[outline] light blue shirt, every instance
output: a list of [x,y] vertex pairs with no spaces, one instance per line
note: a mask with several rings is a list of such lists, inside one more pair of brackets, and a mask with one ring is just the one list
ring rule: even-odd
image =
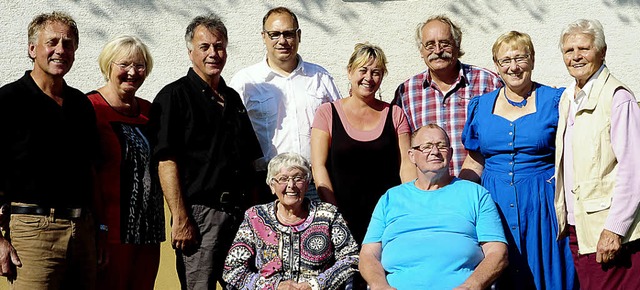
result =
[[388,274],[387,279],[390,285],[399,289],[451,289],[463,283],[471,274],[484,257],[480,242],[506,242],[500,219],[496,207],[487,190],[477,184],[455,178],[449,185],[437,190],[425,191],[417,188],[414,181],[391,188],[380,199],[375,209],[363,244],[381,242],[382,246],[381,264]]

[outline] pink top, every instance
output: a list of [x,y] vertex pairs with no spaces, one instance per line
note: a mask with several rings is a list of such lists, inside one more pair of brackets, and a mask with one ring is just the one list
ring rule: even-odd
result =
[[[381,117],[377,125],[374,129],[366,131],[360,130],[353,127],[348,122],[340,100],[337,101],[333,102],[347,134],[352,138],[359,141],[371,141],[377,139],[382,133],[388,113],[389,107],[392,107],[392,118],[395,130],[398,135],[411,132],[405,115],[399,106],[386,104],[385,108],[382,111]],[[329,133],[329,135],[332,135],[332,111],[330,103],[323,103],[317,110],[312,126],[312,128],[316,128]]]
[[[635,176],[640,170],[640,157],[634,144],[640,144],[640,120],[640,109],[633,95],[625,89],[620,89],[615,92],[612,100],[611,119],[611,143],[618,162],[616,180],[611,206],[604,228],[624,237],[635,217],[635,213],[640,201],[640,179]],[[565,190],[565,195],[569,194],[566,199],[569,224],[576,225],[573,213],[574,206],[570,190]],[[569,113],[566,132],[564,138],[565,144],[569,144],[573,134],[573,126],[575,114]],[[564,175],[565,189],[573,188],[573,170],[566,170],[571,166],[565,166]],[[573,158],[572,146],[565,146],[565,164],[572,164]],[[577,106],[572,101],[569,106]],[[569,108],[571,113],[573,108]]]

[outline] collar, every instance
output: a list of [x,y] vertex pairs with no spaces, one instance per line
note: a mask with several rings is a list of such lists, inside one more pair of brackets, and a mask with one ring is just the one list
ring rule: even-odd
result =
[[304,63],[302,57],[298,54],[296,55],[298,63],[295,69],[286,77],[279,74],[272,69],[268,64],[266,54],[261,62],[259,67],[261,76],[265,81],[269,81],[276,77],[290,78],[298,74],[305,75],[305,71],[303,63]]
[[[187,75],[187,79],[191,82],[193,88],[198,91],[204,93],[209,92],[209,94],[212,93],[213,89],[193,70],[193,68],[189,68]],[[221,76],[218,84],[217,91],[219,93],[226,96],[226,92],[227,86],[222,76]]]
[[[458,69],[458,76],[456,80],[452,85],[450,89],[451,90],[457,87],[462,83],[462,84],[466,84],[468,79],[471,77],[466,75],[470,72],[468,71],[470,71],[468,66],[463,64],[458,60],[456,65]],[[425,78],[424,76],[423,89],[430,87],[432,82],[432,78],[429,69],[427,68],[428,69],[424,72]]]
[[577,83],[574,79],[572,85],[568,86],[567,91],[569,98],[572,102],[572,106],[574,113],[583,108],[588,99],[588,98],[593,87],[598,78],[606,66],[603,64],[589,79],[585,84],[581,90],[576,93]]

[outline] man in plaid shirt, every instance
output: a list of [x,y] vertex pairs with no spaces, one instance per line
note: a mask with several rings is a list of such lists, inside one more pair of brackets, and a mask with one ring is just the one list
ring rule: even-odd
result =
[[400,85],[396,91],[393,102],[403,109],[409,122],[412,131],[430,123],[435,123],[444,128],[451,138],[451,145],[453,149],[453,155],[450,165],[450,173],[457,176],[459,172],[467,153],[461,142],[461,135],[467,116],[467,105],[471,98],[497,89],[503,86],[498,74],[485,69],[461,63],[458,58],[464,55],[460,45],[462,36],[461,29],[446,16],[440,15],[431,17],[426,21],[419,25],[416,31],[416,39],[419,45],[420,53],[428,69],[412,77]]

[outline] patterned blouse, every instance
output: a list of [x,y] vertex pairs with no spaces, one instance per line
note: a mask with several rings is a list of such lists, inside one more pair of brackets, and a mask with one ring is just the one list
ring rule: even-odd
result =
[[297,225],[285,226],[276,219],[276,206],[278,201],[252,207],[245,212],[244,220],[240,226],[225,262],[223,277],[230,289],[276,289],[281,281],[292,280],[298,283],[308,282],[313,289],[338,289],[355,273],[358,263],[358,246],[351,235],[343,218],[335,206],[322,202],[317,203],[306,199],[309,209],[309,214],[305,221]]

